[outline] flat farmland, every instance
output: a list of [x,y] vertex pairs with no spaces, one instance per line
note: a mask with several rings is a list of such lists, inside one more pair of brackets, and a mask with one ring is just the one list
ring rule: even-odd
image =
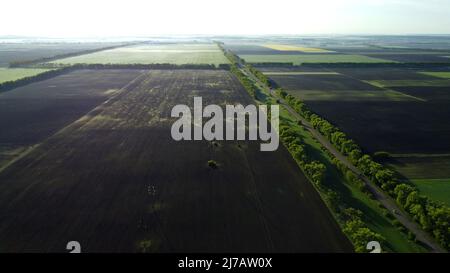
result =
[[36,43],[0,43],[0,67],[7,67],[10,62],[27,61],[44,58],[52,57],[57,55],[80,52],[81,51],[97,49],[105,47],[119,45],[119,43],[85,42],[49,42],[47,43],[40,42]]
[[446,71],[448,72],[440,71],[442,72],[425,71],[424,71],[419,73],[421,73],[421,74],[435,77],[439,78],[450,79],[450,72]]
[[432,179],[441,179],[450,178],[450,154],[393,154],[390,159],[385,162],[388,165],[396,169],[400,174],[406,178],[413,180]]
[[392,87],[391,89],[399,91],[406,94],[424,99],[428,101],[438,102],[450,101],[450,85],[448,86],[408,86]]
[[311,47],[295,45],[285,44],[265,44],[262,46],[269,48],[279,51],[291,51],[307,53],[329,53],[332,52],[324,49]]
[[395,101],[406,101],[415,100],[417,99],[400,92],[392,90],[387,90],[336,72],[331,71],[313,71],[309,72],[289,71],[280,71],[278,72],[264,72],[270,79],[274,81],[280,86],[284,88],[292,95],[305,101]]
[[[252,100],[235,77],[228,72],[215,70],[154,70],[138,78],[106,103],[101,105],[48,139],[12,165],[0,172],[0,251],[64,251],[67,241],[78,240],[84,252],[211,252],[330,252],[351,251],[352,247],[311,184],[304,176],[283,145],[275,152],[260,152],[258,141],[173,141],[169,133],[174,119],[169,116],[173,106],[180,103],[192,106],[194,96],[202,96],[204,104],[251,104]],[[219,166],[215,169],[208,167],[207,160],[215,160]]]
[[450,106],[446,103],[438,103],[414,101],[338,101],[308,101],[307,104],[315,111],[338,126],[351,137],[355,139],[365,150],[371,153],[378,151],[387,151],[393,153],[443,153],[450,152],[450,125],[447,121],[450,114]]
[[159,63],[182,64],[212,64],[216,65],[228,63],[228,61],[216,44],[148,44],[146,45],[130,46],[101,51],[93,53],[53,61],[52,63],[69,64],[85,63],[88,64],[149,64]]
[[290,74],[286,72],[285,73],[279,74],[269,73],[268,76],[277,83],[284,88],[291,90],[299,89],[302,90],[322,90],[326,91],[331,90],[371,90],[373,91],[382,89],[364,82],[347,77],[343,75],[335,74],[330,74],[331,72],[325,74],[319,72],[315,74],[305,74],[307,72],[302,72],[303,74]]
[[410,69],[386,68],[387,67],[379,68],[365,67],[364,69],[358,68],[334,68],[332,70],[348,76],[360,80],[368,81],[385,80],[435,80],[436,78],[431,75],[424,74],[419,71]]
[[339,127],[359,144],[367,152],[387,151],[393,156],[384,163],[398,172],[402,178],[415,185],[421,193],[434,200],[449,204],[448,193],[450,189],[450,161],[446,153],[450,153],[450,125],[448,121],[450,114],[450,85],[446,71],[422,71],[414,69],[382,68],[343,68],[316,70],[308,72],[306,68],[300,69],[279,69],[267,67],[263,72],[292,95],[305,101],[310,108]]
[[243,54],[238,56],[250,63],[292,63],[295,65],[299,65],[303,63],[388,63],[393,61],[359,55],[343,54],[325,54],[316,53],[312,54],[304,54],[288,55],[284,54],[262,55],[247,55]]
[[140,75],[140,71],[134,70],[80,70],[17,88],[7,92],[0,93],[0,167],[30,147],[39,143],[59,130],[76,120],[113,95],[121,88]]
[[[263,45],[247,44],[226,44],[226,48],[230,50],[234,53],[238,55],[250,55],[254,54],[258,55],[272,55],[277,53],[279,51],[269,48],[261,46]],[[287,51],[283,52],[279,52],[282,54],[298,54],[298,52],[294,52]]]
[[[275,68],[265,68],[265,73],[281,87],[285,88],[287,92],[307,102],[311,109],[332,122],[353,138],[368,152],[385,151],[393,153],[445,153],[450,152],[450,143],[446,140],[450,138],[450,126],[447,121],[450,116],[449,97],[449,84],[448,79],[438,78],[434,76],[420,73],[416,70],[387,69],[385,78],[379,69],[364,69],[342,68],[330,70],[313,70],[308,74],[306,69],[302,69],[300,73],[294,74],[298,69],[279,69],[277,74]],[[339,73],[333,75],[329,72]]]
[[366,56],[388,60],[404,63],[448,63],[449,61],[446,57],[441,55],[443,54],[429,54],[423,53],[411,54],[405,53],[395,54],[386,54],[380,53],[382,54],[363,54]]
[[410,181],[419,189],[419,191],[422,193],[437,201],[444,203],[448,206],[450,206],[450,178],[446,179],[414,179]]
[[50,70],[46,69],[42,69],[26,68],[1,68],[0,66],[0,84],[4,82],[11,81],[13,81],[21,78],[33,76]]

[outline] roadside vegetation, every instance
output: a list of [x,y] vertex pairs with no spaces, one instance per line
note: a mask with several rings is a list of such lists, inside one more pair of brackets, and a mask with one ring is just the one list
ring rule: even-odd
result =
[[306,119],[341,152],[348,157],[351,163],[357,167],[378,186],[391,196],[405,211],[409,213],[416,222],[426,231],[433,235],[438,242],[446,249],[450,249],[450,234],[449,230],[450,216],[450,208],[442,203],[436,202],[425,196],[420,194],[418,190],[415,186],[401,182],[395,172],[374,161],[369,155],[363,153],[356,143],[347,137],[343,132],[326,120],[310,111],[303,102],[289,94],[280,88],[277,93],[290,104],[300,115]]
[[[320,194],[344,232],[353,244],[356,252],[367,252],[366,246],[367,242],[375,240],[386,246],[384,251],[407,252],[420,252],[425,250],[408,239],[405,230],[402,226],[393,222],[389,212],[378,203],[370,198],[370,193],[365,189],[364,184],[349,171],[343,168],[339,161],[324,151],[300,125],[296,123],[286,110],[282,109],[280,115],[280,140],[287,148],[299,166]],[[269,78],[249,64],[244,64],[262,83],[271,85]],[[237,57],[233,54],[224,50],[234,68],[232,71],[238,71],[238,77],[245,77],[248,81],[253,82],[237,68]],[[247,90],[251,96],[261,99],[261,94],[254,95],[254,87],[259,94],[259,89],[254,86]],[[278,103],[269,97],[263,102],[269,105]],[[376,215],[376,220],[368,219],[364,214]],[[383,232],[386,236],[381,235],[374,227]],[[336,188],[336,181],[343,183]],[[339,167],[343,174],[338,173]]]
[[[289,94],[281,88],[277,88],[277,94],[282,98],[299,114],[307,120],[323,135],[360,170],[374,183],[394,199],[400,207],[410,214],[413,219],[426,231],[430,234],[446,249],[450,249],[450,234],[449,230],[450,216],[450,208],[443,203],[432,200],[426,196],[420,194],[418,189],[413,185],[402,182],[394,171],[387,168],[375,161],[368,155],[363,153],[362,149],[342,131],[331,123],[309,110],[305,103]],[[320,183],[324,176],[325,169],[321,163],[313,161],[307,162],[308,157],[304,152],[304,147],[301,142],[292,133],[288,133],[291,127],[283,125],[280,121],[280,137],[300,166],[315,185],[320,189]],[[364,188],[364,183],[336,159],[332,159],[334,163],[345,177],[347,181],[357,186],[360,190],[365,192],[370,195]],[[351,231],[356,232],[351,228],[346,228],[344,223],[343,229],[352,240],[357,250],[358,248],[358,237],[347,232]],[[333,200],[334,192],[320,191],[325,194],[325,199],[332,210],[336,210],[329,200]],[[272,86],[269,79],[263,73],[254,73],[254,75],[264,83],[268,83]],[[249,69],[254,72],[258,70],[250,66]],[[398,223],[399,229],[403,231],[404,227]],[[229,58],[233,65],[233,59],[239,58],[236,56],[233,58]],[[414,241],[414,236],[409,233],[409,237]],[[226,54],[232,55],[231,51]],[[384,214],[389,215],[390,211]],[[385,155],[381,152],[381,156]],[[372,234],[376,237],[381,238]]]

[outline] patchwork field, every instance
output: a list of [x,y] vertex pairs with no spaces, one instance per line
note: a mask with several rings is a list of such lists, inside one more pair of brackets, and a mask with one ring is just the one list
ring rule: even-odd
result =
[[422,54],[424,53],[412,54],[403,53],[399,54],[386,54],[380,53],[382,54],[365,54],[365,56],[367,56],[375,58],[379,58],[392,61],[404,63],[447,63],[450,61],[440,54]]
[[286,75],[284,71],[282,75],[272,74],[269,73],[268,76],[278,84],[282,87],[291,90],[320,90],[324,91],[339,90],[345,91],[350,90],[373,91],[382,89],[367,83],[348,77],[344,75],[334,74],[325,74],[321,73],[305,74],[305,71],[301,74],[288,74]]
[[333,71],[335,71],[353,78],[364,81],[369,81],[386,80],[384,81],[393,80],[414,80],[418,81],[427,80],[437,80],[433,76],[420,73],[416,70],[404,69],[393,68],[385,67],[381,68],[365,67],[364,69],[358,68],[333,68]]
[[365,69],[347,68],[316,70],[309,72],[305,68],[300,71],[296,68],[291,70],[285,68],[276,71],[274,67],[262,69],[273,81],[293,95],[307,102],[310,108],[337,125],[352,137],[368,152],[385,151],[393,153],[445,153],[450,151],[449,143],[446,139],[450,138],[450,125],[447,121],[449,116],[450,86],[448,79],[438,78],[432,75],[420,73],[416,70],[396,69],[386,69],[374,68]]
[[60,43],[55,42],[53,43],[0,43],[0,67],[7,67],[10,62],[25,61],[36,60],[36,59],[52,57],[58,55],[78,52],[88,50],[97,49],[110,46],[118,45],[118,43],[72,43],[68,42]]
[[333,54],[307,54],[285,55],[281,54],[267,55],[244,55],[238,55],[249,63],[292,63],[295,65],[299,65],[303,63],[388,63],[393,61],[359,55]]
[[332,51],[325,50],[320,48],[318,48],[309,47],[292,45],[281,44],[266,44],[262,46],[269,48],[279,51],[292,51],[308,53],[327,53]]
[[43,72],[48,71],[48,69],[44,69],[24,68],[1,68],[0,66],[0,84],[4,82],[11,81],[13,81],[21,78],[33,76],[39,74]]
[[79,118],[96,106],[115,94],[121,88],[138,76],[141,72],[134,70],[84,70],[73,72],[47,80],[34,83],[6,92],[0,93],[0,140],[0,167],[30,148]]
[[416,185],[422,193],[437,201],[448,202],[450,167],[448,158],[438,155],[450,152],[450,125],[448,121],[450,116],[450,83],[448,79],[448,72],[445,68],[434,71],[423,71],[415,69],[384,68],[332,68],[312,69],[297,67],[293,69],[285,68],[267,67],[262,69],[267,76],[294,96],[303,100],[313,110],[338,126],[359,144],[366,151],[370,153],[381,151],[403,155],[394,157],[385,163],[397,171],[403,178]]
[[[235,77],[228,72],[215,70],[153,70],[138,78],[108,101],[49,138],[0,173],[0,243],[0,251],[64,251],[67,241],[78,240],[83,247],[83,251],[164,252],[325,252],[351,251],[352,248],[312,185],[303,175],[289,153],[281,146],[275,153],[259,152],[259,142],[205,141],[175,142],[170,136],[170,129],[173,119],[169,116],[173,106],[180,103],[192,105],[194,96],[202,95],[204,104],[252,103],[251,99]],[[216,160],[218,168],[208,167],[208,160]],[[56,83],[47,80],[42,86],[49,88]]]
[[145,45],[141,45],[117,48],[74,57],[56,60],[51,63],[69,64],[84,63],[91,64],[96,63],[111,64],[147,64],[160,63],[183,64],[212,64],[216,65],[228,63],[228,61],[218,47],[214,44],[149,44]]
[[[450,175],[448,159],[438,155],[450,152],[450,122],[450,97],[449,64],[448,53],[450,49],[447,38],[439,39],[424,37],[365,37],[361,40],[349,38],[290,38],[270,39],[260,44],[243,44],[229,43],[227,47],[249,63],[259,63],[257,68],[270,78],[277,86],[283,88],[292,95],[306,102],[309,108],[338,126],[361,146],[367,152],[387,151],[394,156],[387,164],[412,183],[416,184],[423,193],[439,201],[447,201],[435,193],[441,190],[445,193]],[[320,67],[302,66],[303,63],[386,63],[382,67],[370,66],[341,67],[322,65]],[[440,66],[430,65],[421,68],[409,68],[389,67],[388,62],[399,63],[444,63]],[[327,50],[327,54],[316,52],[301,52],[303,47]],[[437,186],[435,191],[431,190],[433,181],[445,181]],[[282,66],[282,63],[293,63],[295,67]],[[267,63],[266,67],[260,64]]]

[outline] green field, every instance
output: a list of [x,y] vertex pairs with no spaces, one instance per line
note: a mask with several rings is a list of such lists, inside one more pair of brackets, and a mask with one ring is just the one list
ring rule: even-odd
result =
[[357,90],[326,90],[328,91],[320,90],[290,90],[289,94],[294,95],[293,96],[305,101],[417,101],[417,99],[411,96],[406,95],[400,92],[389,90],[376,91],[370,90],[365,91]]
[[445,179],[414,179],[410,181],[419,189],[419,191],[423,194],[427,196],[436,201],[444,202],[446,204],[450,206],[450,178]]
[[70,64],[81,63],[93,64],[94,63],[109,64],[148,64],[159,63],[182,64],[212,64],[217,65],[229,62],[228,61],[218,47],[214,44],[169,44],[159,45],[144,45],[125,47],[96,52],[91,54],[82,55],[53,61],[52,63]]
[[21,68],[0,68],[0,83],[6,82],[9,81],[13,81],[22,78],[36,75],[49,70],[50,69],[41,69]]
[[240,55],[246,62],[253,63],[288,63],[292,62],[295,66],[303,63],[392,63],[393,61],[359,55],[333,54],[332,55],[328,54],[306,55],[307,54],[286,55],[279,54],[275,55]]
[[422,74],[432,76],[439,78],[450,79],[450,72],[419,72]]
[[441,87],[450,86],[450,78],[448,79],[424,80],[379,80],[365,81],[377,87],[385,88],[383,87],[401,87],[405,86],[426,87]]
[[411,180],[418,179],[439,179],[443,178],[450,177],[450,155],[446,154],[441,155],[437,154],[433,155],[409,154],[403,155],[392,155],[392,159],[386,162],[389,167],[393,168],[400,174],[406,178]]

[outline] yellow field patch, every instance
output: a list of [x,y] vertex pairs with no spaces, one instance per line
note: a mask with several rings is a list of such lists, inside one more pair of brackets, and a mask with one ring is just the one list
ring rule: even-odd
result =
[[278,44],[265,44],[264,47],[276,50],[283,51],[297,51],[307,53],[328,53],[333,51],[330,51],[319,48],[306,47],[290,45]]

